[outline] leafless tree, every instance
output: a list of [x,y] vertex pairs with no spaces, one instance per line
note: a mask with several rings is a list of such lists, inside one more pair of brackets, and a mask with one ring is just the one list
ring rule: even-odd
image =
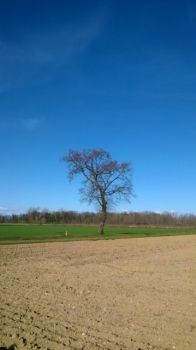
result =
[[108,208],[111,204],[115,205],[120,200],[124,199],[130,202],[130,199],[133,194],[133,190],[131,178],[131,168],[129,163],[120,163],[112,159],[111,155],[107,151],[100,149],[91,149],[82,151],[70,150],[67,155],[62,158],[68,164],[68,174],[70,181],[77,175],[82,175],[83,179],[82,186],[80,190],[83,199],[89,203],[93,203],[97,204],[100,211],[100,225],[99,230],[100,234],[104,234],[104,228],[107,217]]

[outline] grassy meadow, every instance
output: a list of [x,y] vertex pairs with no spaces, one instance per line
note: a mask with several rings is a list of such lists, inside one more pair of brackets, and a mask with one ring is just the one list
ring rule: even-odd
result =
[[192,227],[134,227],[106,226],[105,231],[105,235],[101,237],[98,233],[98,226],[84,225],[54,225],[12,224],[0,224],[0,244],[7,243],[26,242],[55,241],[61,241],[93,239],[111,239],[120,238],[143,237],[168,236],[179,235],[185,235],[196,234],[196,228]]

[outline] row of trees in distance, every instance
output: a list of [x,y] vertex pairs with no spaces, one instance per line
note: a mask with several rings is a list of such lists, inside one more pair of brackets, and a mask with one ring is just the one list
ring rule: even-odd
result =
[[[4,215],[0,214],[0,224],[6,223],[15,224],[13,223],[36,224],[87,224],[98,225],[100,222],[100,213],[88,212],[65,211],[63,210],[55,211],[32,209],[31,208],[28,212],[21,214]],[[190,214],[175,214],[168,212],[161,213],[149,212],[123,212],[119,213],[115,212],[108,212],[107,219],[107,223],[111,225],[138,225],[161,226],[196,226],[196,215]]]

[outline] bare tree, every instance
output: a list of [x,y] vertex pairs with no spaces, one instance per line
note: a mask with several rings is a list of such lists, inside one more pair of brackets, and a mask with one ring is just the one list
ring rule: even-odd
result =
[[104,150],[100,149],[92,149],[81,151],[70,150],[68,154],[62,158],[68,165],[68,174],[70,181],[77,175],[82,175],[83,179],[82,186],[80,190],[83,199],[89,203],[93,203],[97,204],[100,211],[101,223],[100,221],[99,233],[104,235],[104,228],[107,217],[108,207],[112,204],[117,204],[118,201],[124,199],[130,202],[130,198],[133,194],[133,189],[131,179],[131,168],[129,163],[120,163],[112,159],[110,154]]

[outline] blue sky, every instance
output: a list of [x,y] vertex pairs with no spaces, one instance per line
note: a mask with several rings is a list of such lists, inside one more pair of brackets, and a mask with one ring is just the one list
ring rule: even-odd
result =
[[0,211],[4,213],[25,211],[32,206],[54,210],[61,208],[81,211],[95,209],[81,202],[78,194],[79,180],[70,184],[66,178],[65,164],[59,160],[70,149],[104,148],[109,151],[116,160],[123,161],[131,161],[133,168],[133,184],[136,195],[131,204],[121,203],[116,210],[141,211],[146,210],[161,211],[172,211],[180,213],[196,213],[196,151],[196,2],[189,0],[153,1],[93,1],[8,0],[0,2],[0,157],[1,164],[0,179]]

